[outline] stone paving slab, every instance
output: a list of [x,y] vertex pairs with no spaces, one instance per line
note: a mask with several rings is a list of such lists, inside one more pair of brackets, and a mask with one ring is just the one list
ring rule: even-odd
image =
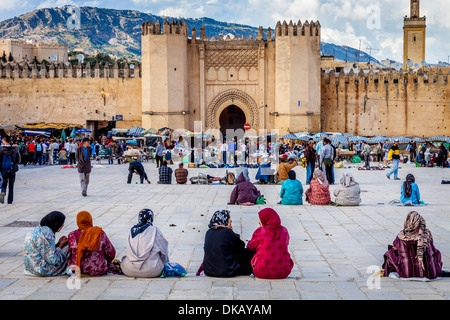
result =
[[[362,205],[358,207],[309,206],[278,206],[280,185],[257,185],[269,202],[264,206],[245,207],[226,205],[233,186],[223,185],[158,185],[155,164],[145,161],[144,165],[152,184],[134,184],[138,179],[137,174],[130,185],[126,184],[128,165],[107,165],[93,169],[87,197],[82,197],[76,169],[63,169],[59,166],[23,167],[17,174],[14,205],[0,205],[0,300],[56,300],[243,300],[414,300],[419,299],[448,300],[450,293],[450,282],[447,278],[431,282],[415,282],[381,278],[378,287],[374,289],[368,286],[368,279],[372,273],[367,271],[370,266],[381,267],[384,253],[402,227],[405,216],[412,208],[393,206],[387,202],[399,198],[402,181],[387,180],[384,171],[363,171],[354,167],[334,170],[338,182],[344,171],[350,171],[361,186]],[[81,278],[81,289],[69,289],[66,277],[39,278],[23,275],[23,240],[31,229],[26,223],[35,223],[52,210],[62,211],[66,216],[66,223],[58,238],[76,229],[76,214],[84,209],[93,214],[94,224],[104,229],[117,251],[116,258],[120,259],[125,254],[128,231],[137,221],[138,212],[145,207],[151,208],[156,214],[154,223],[169,241],[170,260],[182,264],[189,273],[185,278],[136,279],[118,275]],[[282,223],[290,232],[290,252],[295,265],[289,278],[281,280],[267,280],[250,277],[240,277],[225,279],[194,275],[203,260],[203,240],[212,213],[219,209],[230,209],[234,228],[246,243],[250,240],[253,232],[258,226],[258,211],[267,206],[274,208],[280,215]],[[429,206],[414,208],[423,215],[433,235],[436,247],[441,251],[444,267],[449,271],[450,253],[450,186],[439,184],[443,178],[450,179],[450,169],[416,168],[409,164],[401,164],[400,175],[402,179],[410,172],[415,175],[422,198]],[[190,177],[202,173],[222,177],[227,169],[189,169]],[[297,177],[304,185],[306,172],[304,168],[296,167]],[[257,169],[250,169],[250,177],[254,181]],[[6,226],[19,221],[16,227]],[[337,185],[331,185],[331,193]]]

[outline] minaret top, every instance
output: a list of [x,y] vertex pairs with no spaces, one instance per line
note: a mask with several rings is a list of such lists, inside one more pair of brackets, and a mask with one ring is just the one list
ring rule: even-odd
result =
[[420,8],[419,0],[411,0],[411,12],[410,17],[413,18],[419,18],[419,14]]

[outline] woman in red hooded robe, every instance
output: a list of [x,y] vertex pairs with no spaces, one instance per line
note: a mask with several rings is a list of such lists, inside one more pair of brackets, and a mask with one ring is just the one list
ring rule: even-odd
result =
[[256,229],[250,241],[246,247],[250,250],[256,252],[251,261],[254,275],[259,278],[268,279],[283,279],[289,276],[294,264],[288,251],[289,237],[288,229],[281,225],[281,221],[279,216],[276,211],[270,208],[265,208],[258,213],[260,221],[260,227]]

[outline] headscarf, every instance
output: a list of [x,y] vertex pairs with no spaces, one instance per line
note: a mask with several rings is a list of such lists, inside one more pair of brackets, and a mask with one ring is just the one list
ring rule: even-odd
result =
[[412,192],[412,188],[411,183],[413,183],[415,182],[415,178],[414,175],[410,174],[408,174],[404,183],[403,184],[403,189],[405,198],[409,198],[411,196]]
[[418,213],[414,211],[408,212],[408,214],[404,223],[404,229],[399,233],[398,238],[404,241],[417,241],[417,258],[420,266],[424,269],[423,258],[424,253],[427,249],[432,240],[432,236],[430,231],[426,227],[426,223],[422,216]]
[[208,226],[210,229],[214,229],[218,227],[227,227],[229,219],[230,219],[230,211],[228,210],[218,210],[220,211],[216,211],[213,215]]
[[326,181],[323,171],[322,171],[318,169],[316,169],[313,174],[313,178],[317,179],[322,185],[325,181]]
[[327,190],[329,187],[329,183],[324,174],[324,172],[318,169],[316,169],[313,174],[313,179],[317,179],[317,180],[320,184],[323,190]]
[[101,236],[102,232],[102,228],[93,226],[93,221],[92,217],[90,213],[86,211],[80,211],[77,216],[77,223],[78,227],[81,231],[77,246],[77,250],[76,265],[80,267],[83,254],[84,250],[94,251],[98,249],[100,245]]
[[296,180],[296,172],[292,170],[291,169],[288,173],[288,176],[290,180]]
[[149,209],[142,209],[139,213],[138,220],[138,224],[137,224],[131,228],[131,232],[132,238],[133,238],[148,228],[148,227],[153,225],[154,215],[153,211]]
[[50,228],[53,232],[55,234],[64,223],[65,221],[65,215],[62,213],[58,211],[52,211],[41,219],[40,224],[42,226],[46,226]]
[[343,176],[340,181],[340,184],[344,186],[344,187],[348,187],[352,185],[358,184],[354,179],[353,175],[351,173],[347,172],[343,174]]
[[281,221],[279,216],[276,211],[271,208],[265,208],[258,213],[261,224],[265,231],[272,235],[276,241],[279,237],[281,229]]

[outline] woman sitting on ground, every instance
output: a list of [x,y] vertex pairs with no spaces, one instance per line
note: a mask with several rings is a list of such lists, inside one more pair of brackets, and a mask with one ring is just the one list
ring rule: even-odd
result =
[[226,210],[215,211],[208,226],[209,228],[205,236],[203,265],[199,269],[198,275],[204,270],[205,275],[215,277],[232,277],[242,275],[250,275],[252,272],[251,263],[250,263],[253,253],[245,248],[245,243],[241,240],[239,235],[234,232],[231,225],[232,221],[230,217],[230,211]]
[[384,270],[384,276],[388,276],[392,272],[396,272],[400,278],[420,278],[435,279],[441,276],[442,270],[441,252],[435,248],[430,230],[426,228],[426,222],[419,213],[413,211],[409,212],[404,223],[404,228],[397,236],[392,245],[384,255],[384,262],[382,267]]
[[281,189],[280,196],[282,199],[280,203],[283,205],[302,205],[303,203],[302,199],[303,195],[303,190],[302,183],[296,179],[296,175],[295,171],[291,170],[288,173],[288,179],[283,182]]
[[251,261],[254,275],[259,278],[268,279],[285,279],[290,273],[294,264],[288,251],[289,239],[289,234],[287,229],[281,225],[281,221],[279,216],[272,208],[265,208],[258,213],[260,221],[260,227],[256,229],[250,241],[246,247],[255,253]]
[[246,180],[242,172],[236,180],[236,185],[231,194],[230,198],[229,205],[239,204],[240,205],[255,205],[256,201],[260,195],[260,191],[249,181]]
[[25,238],[24,255],[24,260],[25,272],[38,276],[57,276],[67,274],[68,270],[68,262],[70,253],[67,244],[67,237],[63,236],[59,240],[55,245],[55,234],[61,230],[64,225],[65,219],[65,215],[57,211],[53,211],[45,216],[40,222],[40,225],[33,229]]
[[335,204],[343,206],[357,206],[361,203],[360,194],[360,188],[359,184],[355,180],[352,174],[347,172],[343,176],[340,181],[340,185],[334,190]]
[[115,274],[119,274],[120,272],[112,262],[116,256],[116,251],[106,234],[100,227],[93,226],[93,220],[91,214],[86,211],[80,211],[77,216],[77,225],[79,229],[71,232],[68,236],[70,249],[72,254],[70,260],[70,266],[76,266],[77,268],[74,272],[93,276],[97,276],[105,274],[108,272]]
[[140,211],[137,224],[130,229],[128,236],[126,256],[122,257],[121,266],[122,272],[126,275],[132,277],[148,278],[159,277],[163,270],[165,263],[169,262],[169,257],[168,242],[164,237],[160,229],[153,225],[154,217],[154,213],[149,209],[144,209]]
[[332,203],[331,200],[329,188],[329,183],[324,174],[322,170],[316,169],[313,174],[313,178],[310,183],[310,187],[308,189],[305,193],[306,195],[306,199],[310,204],[315,205],[328,205]]
[[411,174],[406,175],[406,179],[401,188],[401,196],[400,201],[401,199],[402,204],[408,204],[412,205],[419,204],[420,200],[420,194],[418,185],[415,182],[415,177]]

